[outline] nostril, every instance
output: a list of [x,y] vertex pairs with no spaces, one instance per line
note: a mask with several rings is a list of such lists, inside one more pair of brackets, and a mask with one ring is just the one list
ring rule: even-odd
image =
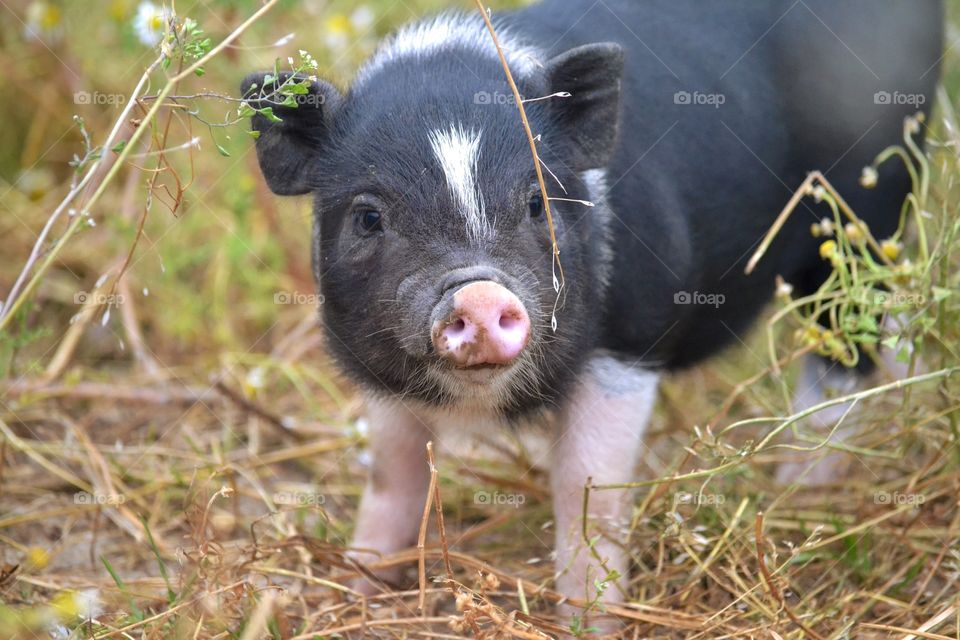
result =
[[465,321],[461,318],[457,318],[455,321],[448,325],[447,332],[451,334],[456,335],[462,333],[466,329],[466,325]]
[[521,323],[520,319],[513,315],[502,315],[499,320],[499,324],[500,328],[510,331],[518,327]]

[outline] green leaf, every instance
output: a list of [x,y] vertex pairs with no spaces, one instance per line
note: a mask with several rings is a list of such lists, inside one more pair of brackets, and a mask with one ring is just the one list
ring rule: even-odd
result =
[[223,147],[219,144],[215,144],[220,154],[225,157],[230,157],[231,154]]
[[111,149],[114,153],[121,153],[126,146],[127,144],[127,140],[123,140],[119,142]]
[[259,113],[265,117],[271,122],[276,123],[282,122],[282,120],[274,114],[272,107],[266,107],[259,110]]
[[137,606],[133,598],[128,594],[125,586],[122,580],[105,556],[100,555],[100,559],[116,584],[120,592],[127,596],[130,608],[134,618],[138,621],[142,621],[144,618],[144,614]]
[[205,74],[205,69],[204,71],[203,67],[198,67],[194,72],[196,76],[201,77]]
[[939,302],[947,298],[953,294],[952,290],[940,287],[934,286],[932,288],[935,303],[936,302]]
[[895,348],[900,339],[900,337],[897,333],[881,340],[881,344],[885,347],[891,349]]
[[246,132],[251,138],[255,139],[255,140],[260,138],[261,132],[257,130],[250,130]]
[[880,329],[875,317],[870,315],[860,317],[857,323],[857,330],[870,333],[879,333]]
[[284,94],[299,95],[305,95],[309,93],[309,82],[305,81],[302,83],[296,83],[288,85],[282,89]]
[[148,543],[158,563],[160,574],[166,585],[168,601],[172,606],[177,600],[177,593],[173,590],[166,566],[161,556],[159,548],[157,545],[151,530],[146,519],[141,515],[139,518],[147,535]]

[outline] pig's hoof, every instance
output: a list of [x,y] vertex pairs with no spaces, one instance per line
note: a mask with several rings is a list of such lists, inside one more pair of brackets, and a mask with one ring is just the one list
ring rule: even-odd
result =
[[388,571],[376,571],[373,576],[362,575],[350,581],[349,587],[358,593],[367,597],[398,590],[402,580],[402,572],[390,570]]
[[[402,582],[403,571],[401,567],[393,566],[374,570],[370,570],[349,581],[348,585],[351,589],[364,596],[371,596],[395,590],[395,586]],[[379,557],[369,553],[350,552],[348,555],[359,564],[372,564],[378,561]]]

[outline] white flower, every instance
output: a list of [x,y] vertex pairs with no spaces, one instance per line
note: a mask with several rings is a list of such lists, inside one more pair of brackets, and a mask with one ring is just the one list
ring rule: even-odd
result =
[[373,11],[369,6],[361,5],[354,10],[350,16],[350,21],[355,30],[359,32],[366,32],[373,24],[375,19],[375,15]]
[[256,367],[248,372],[246,383],[250,388],[258,390],[263,388],[265,383],[265,378],[263,369],[260,367]]
[[144,44],[151,47],[156,46],[163,36],[165,24],[169,15],[169,11],[149,1],[143,1],[138,6],[133,22],[134,29],[139,40]]
[[27,8],[24,30],[25,37],[29,40],[52,41],[59,40],[63,34],[63,16],[61,10],[55,5],[49,2],[35,1]]

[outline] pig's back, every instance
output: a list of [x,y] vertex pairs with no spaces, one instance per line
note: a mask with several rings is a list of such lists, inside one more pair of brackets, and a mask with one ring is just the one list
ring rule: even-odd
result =
[[[870,94],[884,82],[931,94],[936,72],[921,81],[919,67],[935,63],[939,49],[939,2],[931,0],[921,6],[896,0],[880,3],[858,0],[837,4],[821,1],[806,6],[782,1],[608,0],[604,3],[549,1],[515,14],[519,24],[553,55],[588,42],[615,41],[624,46],[626,57],[620,124],[620,141],[607,171],[616,261],[606,297],[604,346],[669,366],[687,365],[738,339],[771,296],[775,274],[800,280],[821,267],[815,244],[808,231],[811,222],[828,213],[804,204],[750,277],[743,275],[745,263],[808,171],[837,165],[846,171],[829,175],[843,192],[857,188],[856,175],[884,145],[897,143],[904,110],[878,110]],[[898,206],[873,214],[880,228],[896,217]],[[864,53],[846,50],[844,38],[856,43]],[[931,33],[922,51],[917,51],[924,32]],[[857,145],[860,136],[870,144]]]

